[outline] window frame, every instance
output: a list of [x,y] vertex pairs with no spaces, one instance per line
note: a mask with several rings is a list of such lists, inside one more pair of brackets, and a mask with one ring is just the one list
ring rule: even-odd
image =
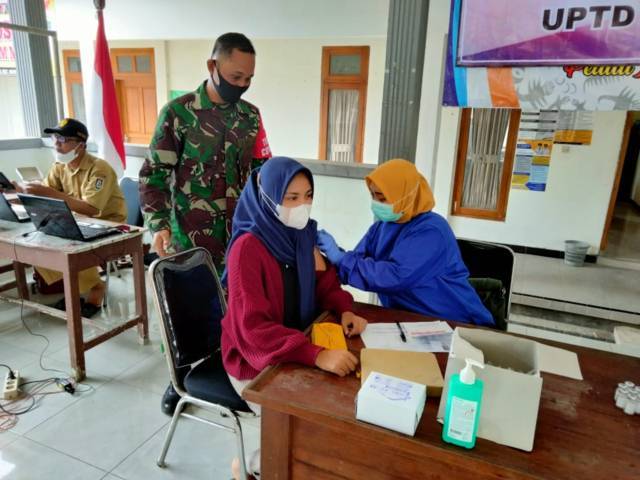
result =
[[521,109],[511,109],[507,134],[507,141],[497,201],[495,210],[465,207],[462,206],[462,199],[466,166],[466,160],[468,148],[472,108],[463,108],[461,113],[455,169],[453,195],[451,209],[451,214],[457,216],[498,221],[505,221],[508,203],[511,179],[513,171],[521,113]]
[[[63,61],[63,68],[65,84],[65,89],[67,104],[67,110],[70,118],[77,118],[77,113],[73,107],[72,84],[79,84],[83,86],[82,69],[81,54],[79,49],[65,49],[62,51]],[[71,72],[68,63],[70,58],[80,58],[80,62],[81,68],[80,72]],[[85,116],[87,113],[85,110]]]
[[[330,91],[343,89],[348,90],[355,90],[359,91],[358,104],[358,121],[356,133],[356,146],[354,154],[355,163],[363,163],[364,134],[366,110],[366,97],[368,81],[370,46],[324,46],[322,50],[321,85],[321,98],[319,144],[318,159],[327,160],[328,119]],[[330,64],[332,55],[360,55],[360,75],[331,75]]]

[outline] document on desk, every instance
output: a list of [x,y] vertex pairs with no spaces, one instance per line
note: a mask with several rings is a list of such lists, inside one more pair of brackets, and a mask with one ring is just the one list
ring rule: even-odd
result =
[[[428,352],[449,352],[453,330],[445,321],[434,321],[432,322],[415,322],[385,323],[370,323],[361,335],[363,342],[367,348]],[[400,334],[400,328],[406,339],[405,343]]]

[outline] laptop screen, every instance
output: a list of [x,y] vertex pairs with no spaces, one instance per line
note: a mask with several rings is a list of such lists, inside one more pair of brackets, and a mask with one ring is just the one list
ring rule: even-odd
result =
[[47,234],[64,238],[83,241],[84,239],[71,212],[65,202],[61,200],[30,195],[18,194],[20,200],[29,214],[33,223],[37,230]]

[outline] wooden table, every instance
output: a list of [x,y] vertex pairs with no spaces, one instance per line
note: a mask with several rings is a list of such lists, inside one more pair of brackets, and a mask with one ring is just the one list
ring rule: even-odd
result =
[[[80,242],[47,235],[36,231],[32,223],[17,223],[0,220],[0,258],[12,259],[18,288],[19,299],[0,294],[0,299],[21,304],[53,316],[67,319],[71,365],[75,379],[79,381],[86,377],[84,352],[118,334],[137,325],[141,343],[146,343],[148,336],[148,325],[142,240],[143,230],[133,227],[131,232],[107,237],[90,242]],[[78,278],[78,272],[93,266],[103,265],[107,261],[129,254],[132,258],[136,308],[133,316],[121,324],[109,329],[102,328],[103,332],[85,342],[83,335]],[[29,300],[29,292],[25,275],[25,265],[39,266],[62,272],[66,302],[66,313]],[[114,224],[91,219],[93,223]]]
[[[543,389],[533,452],[527,453],[479,438],[473,451],[459,448],[441,441],[442,426],[435,420],[439,399],[429,398],[415,437],[411,437],[355,420],[355,397],[361,382],[352,375],[343,379],[317,369],[287,364],[267,369],[245,389],[243,397],[262,406],[261,450],[262,478],[270,480],[299,479],[327,480],[332,479],[407,479],[440,478],[450,480],[481,479],[640,479],[640,416],[628,416],[614,406],[613,395],[618,381],[640,380],[640,359],[567,345],[559,345],[578,354],[584,382],[543,373]],[[372,322],[430,320],[418,315],[358,304],[355,311]],[[363,348],[362,341],[358,338],[348,341],[350,351]],[[443,373],[446,365],[446,354],[436,354]]]

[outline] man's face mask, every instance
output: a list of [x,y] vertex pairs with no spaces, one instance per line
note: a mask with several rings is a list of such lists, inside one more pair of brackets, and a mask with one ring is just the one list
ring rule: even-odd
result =
[[244,92],[246,92],[249,87],[248,85],[243,87],[237,86],[230,83],[223,77],[219,68],[218,61],[214,61],[214,63],[218,76],[220,82],[217,84],[211,75],[212,82],[217,92],[224,101],[232,104],[238,101]]
[[77,148],[65,153],[60,153],[53,149],[53,153],[56,161],[67,164],[74,160],[78,155]]

